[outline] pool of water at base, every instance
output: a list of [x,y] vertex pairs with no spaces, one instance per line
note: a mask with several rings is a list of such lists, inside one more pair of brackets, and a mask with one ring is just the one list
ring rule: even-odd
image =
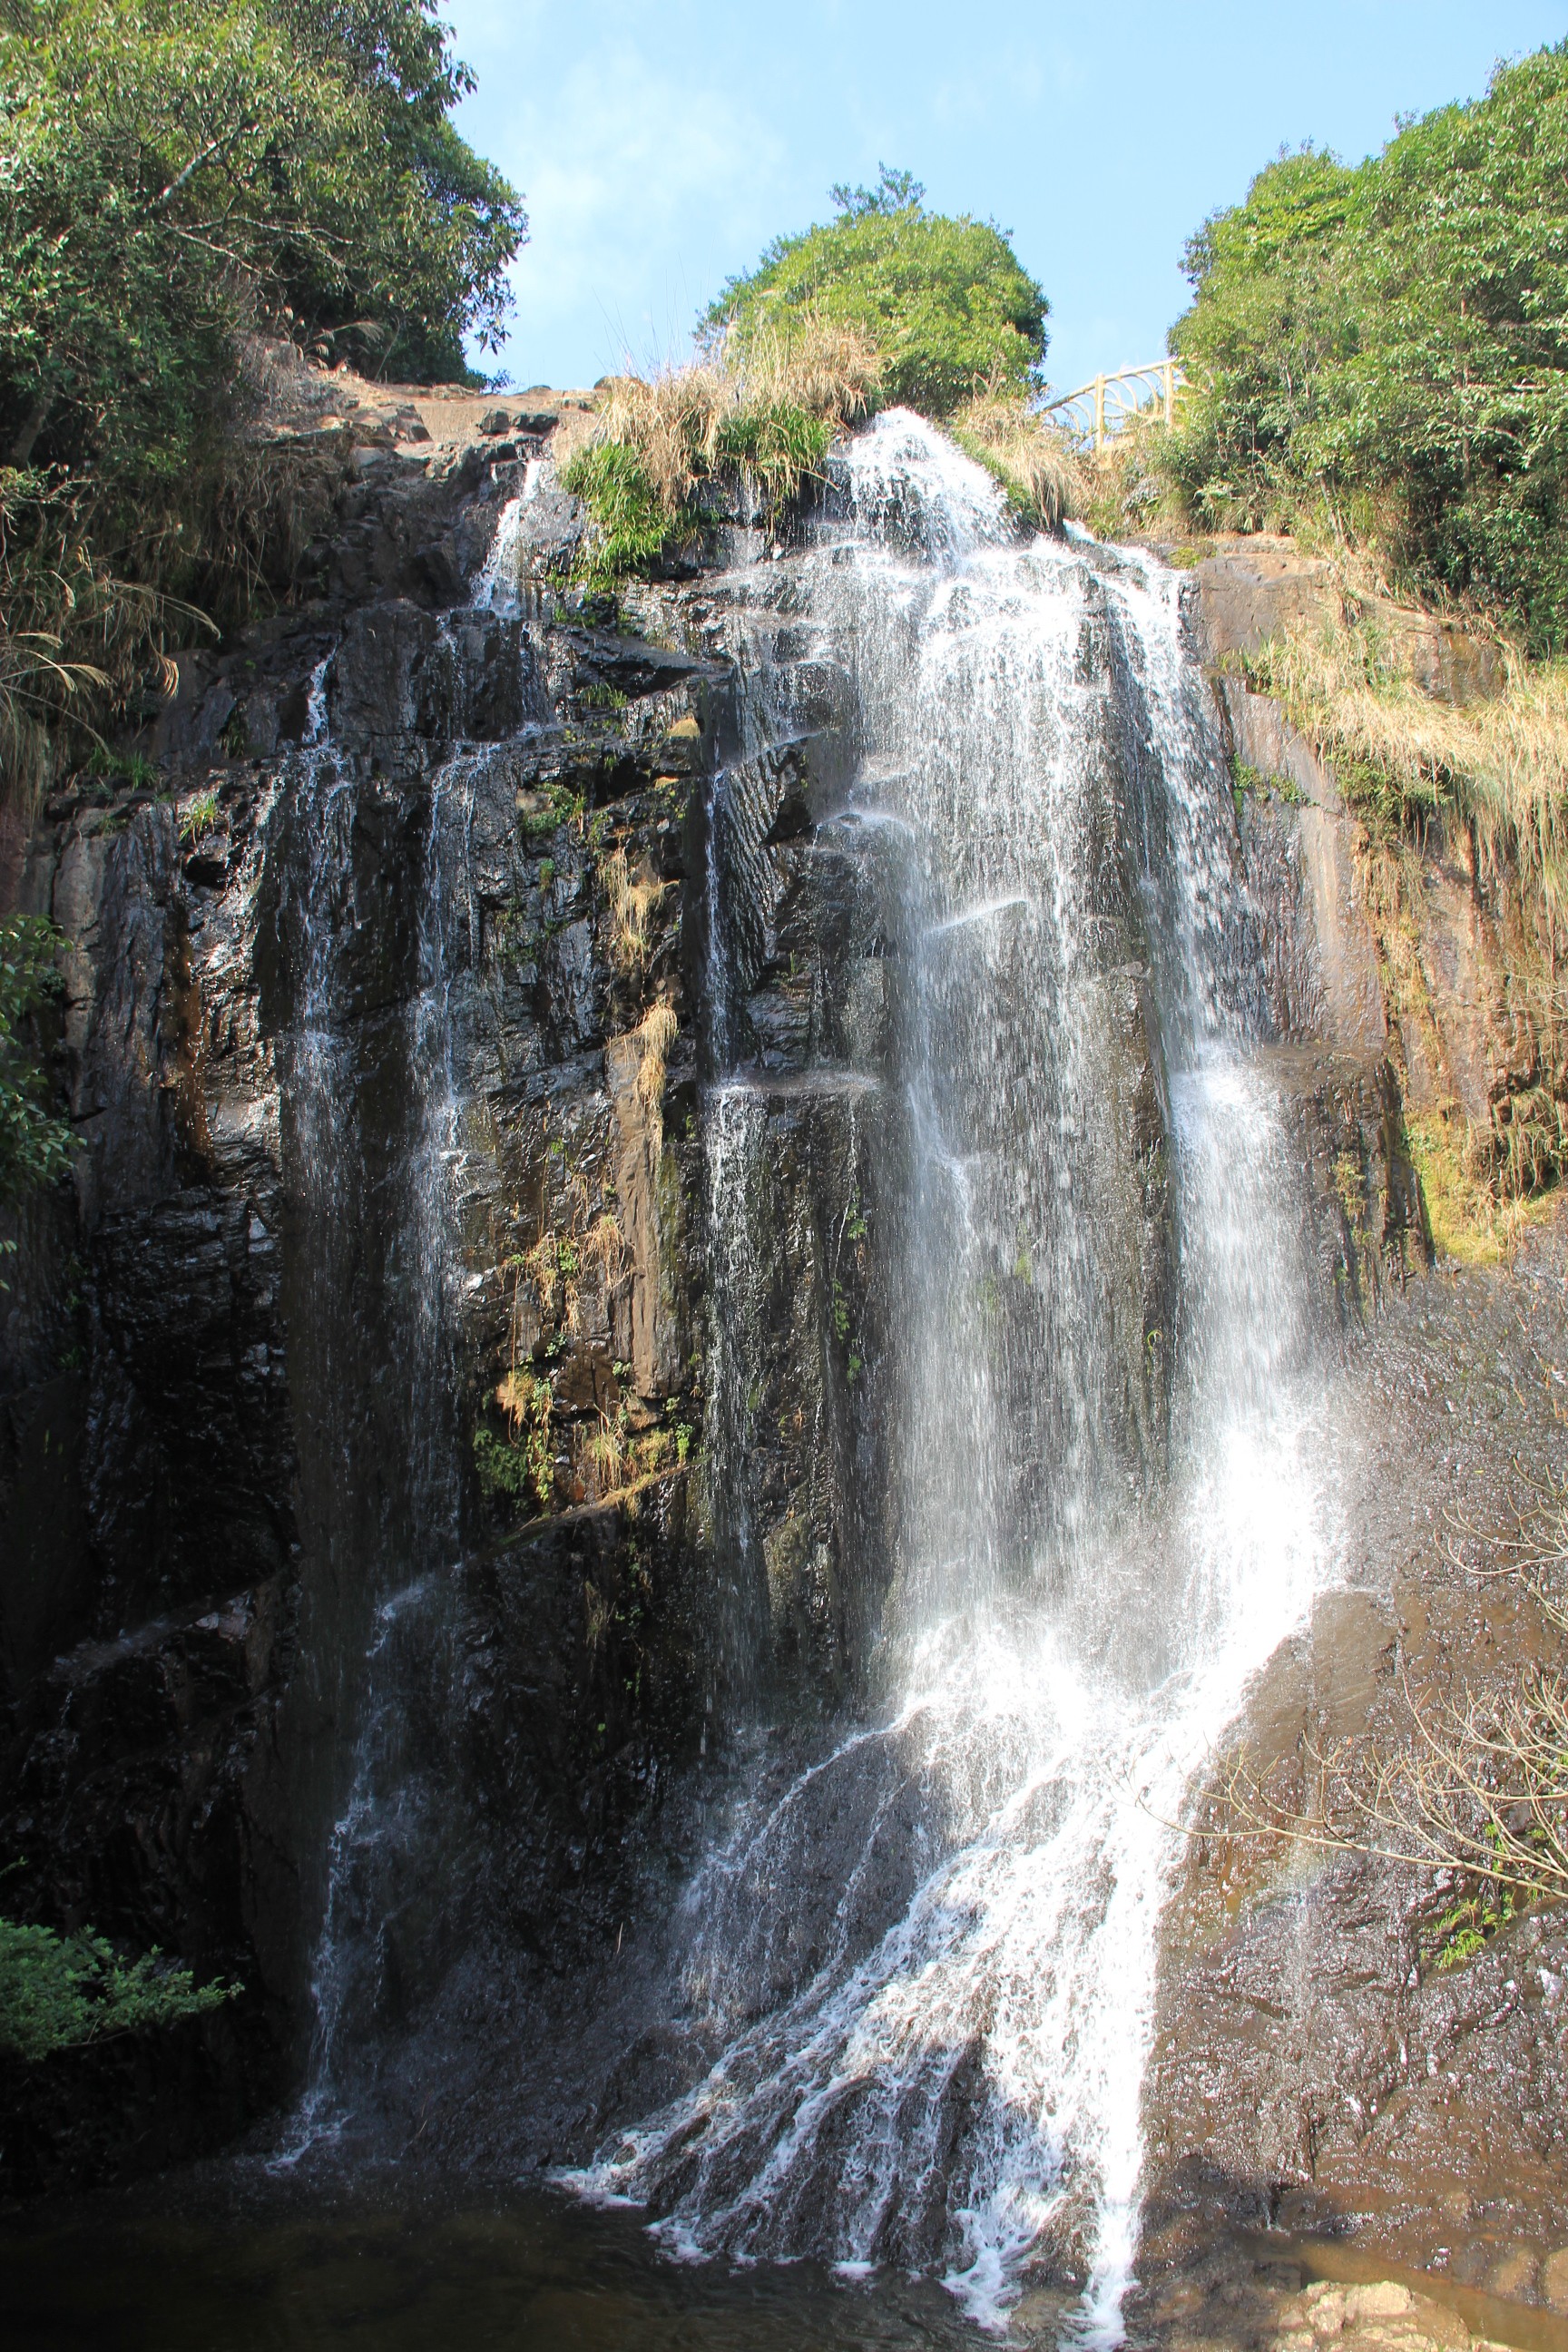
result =
[[659,2255],[634,2211],[589,2210],[552,2190],[510,2193],[458,2204],[387,2185],[370,2194],[231,2177],[220,2185],[166,2180],[149,2190],[25,2210],[0,2223],[0,2303],[9,2352],[972,2352],[994,2342],[967,2326],[939,2285],[887,2274],[846,2282],[812,2264],[678,2263]]

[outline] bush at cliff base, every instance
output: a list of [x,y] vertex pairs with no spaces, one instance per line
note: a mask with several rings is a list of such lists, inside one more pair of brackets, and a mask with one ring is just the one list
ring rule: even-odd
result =
[[53,2052],[212,2011],[240,1989],[216,1981],[198,1988],[190,1970],[166,1967],[156,1950],[132,1962],[121,1958],[108,1940],[90,1932],[63,1937],[47,1928],[0,1919],[0,2048],[30,2063]]

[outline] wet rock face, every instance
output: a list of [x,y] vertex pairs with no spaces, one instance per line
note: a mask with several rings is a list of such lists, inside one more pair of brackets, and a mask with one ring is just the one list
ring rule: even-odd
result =
[[[128,2127],[113,2119],[124,2069],[94,2054],[50,2062],[75,2086],[63,2137],[40,2082],[5,2149],[17,2185],[170,2156],[224,2133],[285,2087],[302,2051],[304,1970],[321,1906],[321,1856],[352,1742],[373,1610],[432,1527],[426,1468],[397,1391],[422,1297],[444,1316],[457,1530],[480,1560],[463,1594],[467,1800],[531,1818],[506,1896],[520,1921],[584,1873],[692,1738],[691,1623],[665,1630],[684,1560],[684,1462],[695,1428],[681,1092],[695,1065],[679,941],[687,803],[704,763],[700,727],[664,745],[695,704],[708,667],[668,647],[466,604],[518,466],[485,467],[470,452],[436,478],[386,455],[360,468],[316,566],[322,595],[302,618],[188,665],[157,743],[176,800],[61,798],[30,847],[21,904],[53,916],[69,938],[58,1052],[82,1145],[74,1196],[28,1203],[4,1315],[5,1742],[0,1793],[5,1853],[23,1862],[9,1910],[165,1950],[246,1983],[245,2000],[142,2058]],[[418,1009],[435,953],[451,994],[456,1146],[466,1173],[443,1288],[424,1282],[408,1167],[421,1142]],[[588,1528],[553,1570],[506,1572],[489,1545],[520,1520],[576,1508]],[[344,804],[341,865],[326,874],[307,754],[327,660],[326,717]],[[616,856],[648,919],[630,941],[609,889]],[[652,1071],[639,1025],[655,1000],[679,1007]],[[300,1074],[318,1045],[332,1082],[313,1096]],[[333,929],[326,983],[312,917]]]
[[[22,899],[68,934],[59,1058],[84,1145],[73,1197],[28,1204],[17,1281],[5,1300],[5,1729],[0,1826],[26,1869],[11,1908],[242,1979],[244,2000],[139,2057],[129,2125],[115,2120],[124,2068],[94,2053],[50,2062],[72,2086],[68,2132],[40,2076],[5,2153],[18,2187],[159,2160],[212,2143],[296,2082],[311,2027],[309,1958],[337,1900],[369,2038],[406,2031],[475,1950],[512,1972],[569,1968],[626,1916],[624,1847],[726,1704],[729,1583],[710,1569],[725,1501],[706,1449],[710,1213],[701,1100],[710,776],[738,720],[729,659],[674,597],[649,596],[643,628],[563,604],[548,579],[571,551],[575,509],[548,491],[529,508],[519,541],[537,581],[498,610],[468,599],[521,464],[462,457],[425,470],[386,452],[354,470],[303,614],[187,665],[157,741],[174,800],[60,798],[31,846]],[[877,1548],[857,1521],[857,1468],[875,1425],[869,1187],[844,1106],[784,1099],[761,1224],[779,1247],[758,1323],[758,1564],[776,1669],[803,1692],[843,1693],[868,1639]],[[836,756],[828,708],[815,749],[784,751],[758,786],[755,870],[728,876],[750,944],[743,991],[758,1061],[782,1076],[879,1028],[876,946],[841,875],[818,887],[805,842]],[[334,1895],[328,1833],[359,1792],[409,1840],[361,1852]],[[868,977],[839,987],[852,949]]]
[[[187,2143],[180,2116],[220,2115],[230,2129],[270,2083],[281,1967],[298,1925],[268,1735],[272,1696],[292,1656],[295,1614],[294,1451],[279,1294],[281,1200],[268,1130],[275,1128],[268,1063],[243,989],[201,982],[198,969],[224,970],[235,940],[225,915],[205,923],[167,807],[142,807],[119,817],[88,810],[59,820],[35,845],[26,883],[31,902],[70,924],[63,1035],[74,1118],[84,1141],[75,1202],[30,1203],[5,1321],[5,1847],[18,1863],[15,1910],[187,1956],[206,1972],[239,1969],[256,1997],[216,2027],[177,2036],[168,2062],[183,2090],[172,2107],[160,2093],[157,2066],[95,2052],[58,2063],[64,2105],[37,2074],[16,2088],[21,2121],[5,2146],[16,2185],[91,2170],[115,2141],[169,2155]],[[237,812],[229,847],[241,870],[254,851],[254,829]]]
[[[1199,1811],[1163,1932],[1157,2042],[1146,2095],[1150,2198],[1141,2274],[1173,2323],[1204,2300],[1215,2232],[1264,2226],[1348,2241],[1365,2270],[1392,2258],[1465,2291],[1550,2305],[1562,2279],[1550,2263],[1568,2234],[1564,1996],[1568,1948],[1557,1911],[1525,1907],[1468,1954],[1445,1924],[1468,1884],[1458,1876],[1256,1834],[1226,1801],[1223,1771]],[[1563,1297],[1565,1236],[1561,1223],[1525,1247],[1512,1275],[1431,1273],[1384,1302],[1331,1404],[1329,1441],[1347,1467],[1339,1504],[1345,1589],[1324,1596],[1301,1637],[1272,1661],[1232,1739],[1294,1813],[1310,1815],[1377,1752],[1398,1754],[1417,1738],[1416,1716],[1442,1733],[1458,1708],[1508,1701],[1531,1669],[1561,1663],[1562,1635],[1507,1568],[1510,1512],[1561,1456],[1559,1384],[1568,1345]],[[1528,2318],[1464,2306],[1471,2332],[1515,2340]]]

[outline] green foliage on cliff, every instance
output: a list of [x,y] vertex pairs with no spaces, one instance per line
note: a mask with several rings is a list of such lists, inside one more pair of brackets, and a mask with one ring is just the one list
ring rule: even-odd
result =
[[731,331],[742,349],[755,335],[778,329],[803,312],[865,336],[884,359],[883,396],[943,418],[983,388],[1019,393],[1035,383],[1046,347],[1047,298],[1017,262],[1007,236],[992,224],[928,212],[920,183],[884,165],[877,190],[837,186],[831,192],[838,217],[773,242],[753,272],[731,279],[704,317],[710,331]]
[[90,1932],[63,1937],[48,1928],[0,1919],[0,2047],[32,2063],[52,2052],[212,2011],[241,1989],[217,1981],[197,1988],[190,1970],[164,1968],[156,1950],[134,1961],[122,1961],[108,1940]]
[[503,270],[519,246],[524,221],[514,192],[457,136],[447,117],[470,79],[447,55],[441,26],[414,0],[5,0],[0,63],[7,168],[0,181],[0,423],[16,465],[36,456],[105,468],[129,491],[166,476],[199,432],[238,326],[271,320],[292,324],[305,341],[413,375],[461,374],[463,331],[492,336],[508,304]]
[[1568,43],[1497,69],[1484,100],[1446,107],[1405,126],[1383,152],[1352,169],[1313,151],[1283,156],[1257,178],[1244,204],[1213,216],[1189,243],[1186,265],[1196,299],[1171,336],[1192,380],[1169,459],[1194,518],[1209,528],[1317,527],[1374,553],[1389,579],[1421,594],[1454,597],[1491,612],[1540,652],[1568,646]]
[[226,572],[247,573],[264,471],[237,451],[243,339],[258,330],[379,373],[416,378],[461,374],[463,333],[493,340],[509,304],[504,273],[526,230],[517,194],[456,135],[450,111],[470,83],[424,0],[0,0],[0,720],[14,736],[23,721],[135,712],[136,685],[161,642],[194,625],[170,596],[222,604]]
[[608,581],[644,572],[658,558],[671,535],[671,519],[657,492],[637,449],[623,443],[606,442],[580,446],[561,468],[562,486],[586,504],[597,529],[584,569],[585,577]]
[[53,925],[37,918],[14,917],[0,923],[0,1208],[34,1186],[54,1181],[68,1170],[73,1139],[69,1126],[48,1110],[47,1085],[22,1033],[30,1017],[60,985],[53,957],[61,937]]
[[579,564],[583,578],[604,583],[648,567],[669,547],[691,541],[710,523],[714,478],[721,469],[746,468],[774,516],[796,495],[805,478],[820,472],[832,436],[847,419],[865,415],[874,402],[883,370],[878,355],[855,330],[805,311],[776,326],[760,326],[744,341],[733,333],[707,358],[649,381],[629,376],[607,380],[574,447],[556,446],[563,485],[584,501],[594,522]]

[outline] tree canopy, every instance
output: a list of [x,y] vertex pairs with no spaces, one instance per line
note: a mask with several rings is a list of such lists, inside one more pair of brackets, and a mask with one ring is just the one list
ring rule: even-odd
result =
[[417,380],[463,375],[465,334],[492,346],[510,304],[505,271],[527,231],[521,199],[458,135],[449,118],[470,81],[426,0],[0,0],[0,791],[26,798],[42,778],[47,740],[61,722],[135,715],[143,676],[163,643],[197,624],[171,596],[234,618],[267,569],[257,546],[291,528],[286,476],[236,463],[236,404],[244,335],[257,330],[378,374]]
[[754,271],[731,279],[704,317],[710,331],[731,331],[743,345],[759,332],[787,328],[792,317],[805,313],[865,335],[885,359],[884,395],[936,417],[947,416],[983,388],[1022,394],[1036,383],[1047,343],[1047,301],[1042,289],[1022,268],[1004,231],[966,215],[946,216],[925,210],[923,187],[908,173],[882,167],[877,189],[839,185],[830,191],[838,217],[773,242]]
[[1185,265],[1196,297],[1171,337],[1194,382],[1172,456],[1188,499],[1207,522],[1251,529],[1321,508],[1336,531],[1377,548],[1393,571],[1419,591],[1447,593],[1496,611],[1543,652],[1568,645],[1568,42],[1497,69],[1485,97],[1406,122],[1381,153],[1352,168],[1311,149],[1282,156],[1254,181],[1244,204],[1213,216],[1189,243]]
[[455,134],[449,110],[469,83],[421,0],[3,0],[0,35],[0,451],[13,466],[85,463],[140,478],[180,467],[241,324],[280,324],[314,346],[411,376],[461,373],[464,331],[492,339],[508,305],[504,272],[525,231],[521,207],[512,190]]

